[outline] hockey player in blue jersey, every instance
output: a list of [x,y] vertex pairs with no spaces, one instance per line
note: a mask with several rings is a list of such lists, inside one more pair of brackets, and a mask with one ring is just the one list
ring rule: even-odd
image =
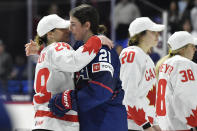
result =
[[[52,112],[58,116],[62,116],[66,112],[70,110],[74,110],[78,111],[79,120],[80,126],[80,131],[128,131],[127,122],[127,118],[126,109],[122,102],[124,96],[124,92],[121,86],[121,82],[119,78],[120,65],[118,56],[115,50],[111,50],[107,47],[103,46],[93,61],[90,63],[79,72],[75,74],[76,90],[67,90],[59,94],[54,96],[50,101],[49,106]],[[95,8],[91,6],[87,5],[81,5],[71,10],[70,15],[70,20],[71,24],[70,29],[74,36],[75,40],[82,40],[84,44],[89,37],[97,35],[98,25],[98,14]]]

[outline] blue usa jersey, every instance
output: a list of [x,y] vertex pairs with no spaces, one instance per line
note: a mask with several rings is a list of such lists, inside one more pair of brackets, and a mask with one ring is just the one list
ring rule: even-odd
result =
[[126,109],[124,105],[122,105],[122,101],[124,96],[124,92],[121,86],[121,82],[119,78],[120,64],[117,53],[114,49],[110,50],[107,46],[103,46],[93,61],[90,63],[79,72],[75,74],[75,79],[77,94],[79,112],[78,113],[80,125],[80,131],[128,131],[127,122],[127,116]]

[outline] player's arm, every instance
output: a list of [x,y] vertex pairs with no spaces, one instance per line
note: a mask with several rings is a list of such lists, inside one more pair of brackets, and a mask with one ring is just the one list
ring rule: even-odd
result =
[[[99,57],[103,55],[102,53],[106,53],[107,51],[102,49],[100,52],[103,52],[99,55],[97,55],[93,63],[92,64],[92,75],[91,79],[87,85],[81,89],[77,91],[77,95],[74,90],[69,90],[65,91],[68,93],[60,93],[59,95],[55,95],[49,103],[49,107],[53,113],[54,112],[57,116],[57,114],[59,115],[63,114],[69,110],[69,109],[76,110],[77,110],[76,105],[77,103],[81,111],[86,111],[93,108],[102,103],[108,100],[112,97],[113,91],[114,86],[112,77],[113,77],[114,70],[112,65],[108,62],[110,55],[105,56],[106,59],[104,59],[106,61],[99,61],[99,59],[103,59],[104,57]],[[110,68],[105,68],[102,66],[107,66]],[[96,69],[99,68],[99,70]]]
[[[25,48],[26,56],[34,55],[38,55],[39,53],[43,48],[43,46],[40,47],[37,43],[32,40],[30,40],[30,42],[26,44],[25,43]],[[102,45],[107,45],[111,50],[114,46],[113,41],[110,40],[110,39],[103,35],[99,35],[98,37],[99,37],[102,43]]]
[[140,63],[145,63],[145,61],[139,61],[142,59],[138,56],[140,55],[134,51],[129,51],[131,50],[124,49],[121,53],[119,59],[120,57],[121,66],[120,77],[122,81],[123,89],[125,90],[125,94],[124,99],[126,99],[125,103],[127,107],[128,117],[128,119],[133,120],[136,124],[140,126],[144,129],[148,129],[151,126],[147,117],[146,111],[148,107],[148,104],[145,99],[146,99],[145,96],[140,96],[145,89],[141,89],[139,86],[141,80],[144,79],[144,71],[141,69],[142,67]]
[[92,61],[102,46],[101,44],[101,40],[96,36],[93,36],[89,38],[86,43],[77,49],[76,51],[72,50],[72,47],[66,43],[59,42],[55,44],[53,44],[53,47],[51,51],[51,64],[52,68],[62,71],[71,72],[75,72],[80,70],[91,61]]
[[71,110],[78,111],[78,108],[76,98],[76,92],[73,90],[67,90],[62,93],[57,94],[52,97],[49,102],[48,107],[49,107],[51,112],[53,112],[53,114],[59,117],[65,116],[64,115],[65,113]]
[[[87,111],[95,107],[100,105],[109,100],[110,100],[114,92],[114,89],[116,85],[116,79],[112,77],[116,75],[114,70],[118,63],[115,66],[114,62],[116,62],[114,58],[113,60],[111,57],[112,54],[108,51],[104,49],[101,49],[99,53],[94,60],[91,65],[91,79],[87,85],[79,90],[77,93],[77,97],[79,106],[81,111]],[[117,62],[119,62],[118,60],[117,58]],[[111,61],[113,61],[113,65],[112,63]]]
[[70,110],[74,110],[76,111],[79,109],[76,107],[80,107],[80,110],[83,111],[87,111],[103,103],[111,98],[113,94],[113,81],[112,77],[111,72],[105,71],[101,71],[103,72],[96,72],[98,73],[94,74],[94,78],[84,87],[76,92],[73,90],[68,90],[64,92],[54,96],[53,97],[50,101],[49,103],[49,107],[52,112],[56,115],[59,116],[64,116],[62,115]]
[[93,36],[89,38],[86,43],[77,49],[76,51],[70,49],[72,48],[67,44],[63,43],[56,43],[53,48],[51,52],[52,56],[50,57],[51,59],[51,66],[56,69],[63,71],[71,72],[75,72],[80,70],[91,61],[94,59],[101,47],[102,45],[100,41],[106,37],[94,36]]

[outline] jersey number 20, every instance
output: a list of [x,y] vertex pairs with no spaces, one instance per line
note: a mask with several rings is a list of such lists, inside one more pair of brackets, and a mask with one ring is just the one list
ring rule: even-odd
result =
[[126,60],[126,62],[131,63],[133,62],[135,56],[135,52],[131,51],[127,52],[125,52],[124,51],[123,56],[121,60],[121,63],[124,64],[125,62],[125,58]]

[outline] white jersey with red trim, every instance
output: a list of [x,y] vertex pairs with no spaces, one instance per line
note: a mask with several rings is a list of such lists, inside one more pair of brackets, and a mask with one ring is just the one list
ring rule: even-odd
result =
[[120,78],[122,81],[122,85],[125,92],[124,100],[123,102],[127,108],[128,118],[128,128],[134,130],[143,130],[143,126],[147,124],[149,122],[153,124],[156,124],[155,109],[156,85],[157,80],[156,79],[155,70],[155,66],[149,55],[148,55],[140,48],[136,46],[131,46],[122,50],[122,51],[119,58],[121,63]]
[[197,64],[196,64],[190,60],[179,55],[177,55],[170,58],[167,60],[161,65],[160,66],[159,70],[158,87],[157,97],[156,110],[158,117],[158,122],[162,130],[187,130],[193,127],[197,126]]
[[62,42],[54,43],[46,47],[41,51],[36,67],[34,86],[35,93],[33,100],[35,111],[35,124],[33,129],[45,129],[59,131],[79,131],[79,124],[78,119],[77,112],[71,110],[62,117],[57,117],[51,113],[49,107],[48,109],[48,104],[53,95],[60,93],[66,90],[74,90],[74,84],[72,76],[73,72],[78,71],[88,64],[92,60],[93,60],[96,55],[101,47],[101,42],[99,38],[95,36],[93,36],[82,46],[78,50],[74,51],[70,45]]

